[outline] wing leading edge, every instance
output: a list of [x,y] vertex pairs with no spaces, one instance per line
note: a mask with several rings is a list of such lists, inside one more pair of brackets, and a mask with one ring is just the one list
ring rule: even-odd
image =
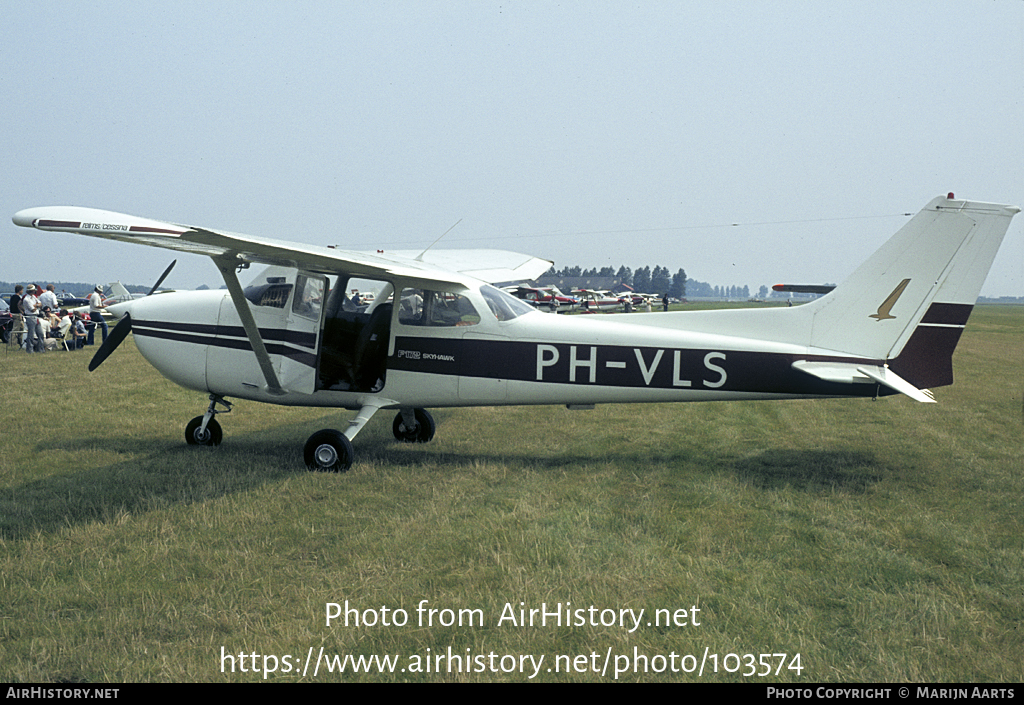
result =
[[462,275],[493,282],[541,276],[551,265],[549,261],[503,250],[441,250],[428,252],[419,259],[405,252],[388,255],[349,251],[257,237],[159,221],[103,210],[69,206],[53,206],[24,209],[15,214],[12,221],[17,225],[52,232],[66,232],[158,247],[209,256],[222,263],[246,264],[251,263],[294,267],[325,274],[333,274],[341,271],[368,278],[398,277],[423,284],[446,284],[463,286]]

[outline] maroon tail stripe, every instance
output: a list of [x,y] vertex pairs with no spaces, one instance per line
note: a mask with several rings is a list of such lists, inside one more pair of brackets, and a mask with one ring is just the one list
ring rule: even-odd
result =
[[967,304],[937,303],[932,303],[920,323],[929,324],[962,325],[966,324],[974,306]]

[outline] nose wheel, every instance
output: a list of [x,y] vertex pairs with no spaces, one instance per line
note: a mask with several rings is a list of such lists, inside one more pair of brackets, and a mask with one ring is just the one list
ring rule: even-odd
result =
[[186,442],[190,445],[215,446],[220,444],[223,436],[221,427],[215,419],[210,419],[204,430],[203,425],[204,416],[197,416],[188,423],[186,427],[185,434]]
[[[202,416],[195,417],[187,424],[185,432],[186,442],[190,445],[215,446],[221,443],[223,436],[222,429],[214,417],[217,413],[228,413],[231,409],[232,405],[221,397],[212,393],[209,398],[210,401],[206,413]],[[222,410],[217,409],[218,404],[226,408]]]

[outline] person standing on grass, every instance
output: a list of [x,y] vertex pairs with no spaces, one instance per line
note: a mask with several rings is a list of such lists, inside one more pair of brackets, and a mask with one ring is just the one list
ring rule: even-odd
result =
[[21,285],[16,285],[15,292],[10,298],[9,302],[12,319],[12,323],[9,336],[14,337],[19,346],[24,339],[24,320],[21,313],[20,302],[23,296],[22,293],[25,288]]
[[20,304],[26,328],[26,352],[44,352],[44,336],[39,319],[41,304],[35,294],[36,286],[31,284],[27,288],[26,295],[21,299]]
[[89,329],[86,345],[93,345],[95,329],[97,325],[102,326],[102,334],[103,342],[107,341],[108,327],[102,316],[102,311],[107,307],[103,305],[102,294],[103,289],[101,285],[97,285],[89,298],[89,315],[93,324]]
[[50,284],[38,297],[44,311],[48,307],[55,313],[59,308],[59,304],[54,289],[54,285]]
[[11,315],[21,315],[20,302],[23,296],[22,293],[25,288],[21,285],[16,285],[14,294],[10,298],[9,302]]

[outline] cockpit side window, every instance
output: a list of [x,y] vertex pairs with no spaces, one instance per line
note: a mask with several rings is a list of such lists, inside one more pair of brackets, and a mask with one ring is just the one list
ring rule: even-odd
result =
[[244,289],[244,294],[247,300],[257,306],[270,307],[283,309],[287,302],[293,286],[286,282],[286,277],[281,277],[269,277],[266,281],[251,285]]
[[480,316],[470,299],[459,293],[445,292],[414,288],[407,288],[402,291],[399,313],[399,321],[402,325],[437,327],[471,326],[480,323]]

